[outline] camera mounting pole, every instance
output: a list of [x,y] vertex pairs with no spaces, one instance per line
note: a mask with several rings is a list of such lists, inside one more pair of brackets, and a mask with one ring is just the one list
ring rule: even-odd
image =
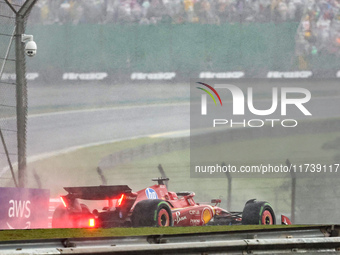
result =
[[17,119],[17,129],[18,163],[18,183],[19,187],[25,187],[26,183],[27,176],[26,171],[27,166],[26,163],[26,135],[27,113],[27,81],[25,76],[26,72],[25,55],[25,45],[22,41],[22,36],[25,32],[25,24],[30,12],[37,0],[26,0],[22,6],[18,10],[8,1],[10,0],[5,0],[7,4],[12,10],[16,16],[16,31],[15,33],[16,37],[15,41],[16,63],[16,97]]
[[17,132],[18,154],[18,183],[21,188],[25,187],[26,180],[27,176],[26,169],[27,168],[26,161],[26,134],[27,112],[27,83],[25,75],[26,71],[25,57],[24,52],[24,43],[22,43],[21,36],[25,31],[25,18],[17,13],[16,16],[16,55],[16,92],[17,126]]

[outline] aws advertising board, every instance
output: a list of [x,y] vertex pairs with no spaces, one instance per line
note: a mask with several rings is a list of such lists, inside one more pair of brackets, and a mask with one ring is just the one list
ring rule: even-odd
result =
[[0,210],[0,229],[21,229],[44,228],[48,227],[49,194],[49,190],[39,189],[8,188],[0,188],[0,201],[1,205]]

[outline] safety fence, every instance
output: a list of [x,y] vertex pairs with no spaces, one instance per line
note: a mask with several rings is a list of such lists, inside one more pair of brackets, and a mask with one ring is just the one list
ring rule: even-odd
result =
[[17,150],[17,134],[16,111],[16,79],[14,74],[11,80],[6,79],[6,73],[15,73],[15,45],[14,41],[15,27],[15,15],[6,2],[0,0],[0,77],[0,138],[1,136],[0,145],[0,179],[1,183],[6,182],[13,184],[12,177],[10,171],[4,174],[3,168],[8,166],[11,162],[16,162],[18,153]]
[[[284,78],[339,77],[340,64],[336,55],[324,52],[317,55],[305,57],[302,65],[300,57],[296,55],[296,37],[299,23],[295,22],[271,23],[242,23],[214,25],[206,24],[185,24],[181,25],[163,24],[145,26],[137,25],[91,24],[75,25],[30,25],[27,29],[28,33],[33,34],[38,46],[38,55],[30,60],[29,71],[32,80],[48,83],[97,80],[111,82],[120,81],[184,80],[188,77],[209,78],[249,78],[253,77],[272,78]],[[11,79],[10,72],[6,78]]]

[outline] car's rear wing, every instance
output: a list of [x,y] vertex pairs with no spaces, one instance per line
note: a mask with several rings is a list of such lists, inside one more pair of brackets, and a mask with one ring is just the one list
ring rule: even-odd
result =
[[87,200],[103,200],[113,198],[119,196],[123,194],[127,194],[132,192],[132,189],[130,188],[126,185],[116,185],[106,186],[103,185],[99,186],[95,186],[73,187],[64,187],[64,188],[69,194],[72,198],[77,198]]

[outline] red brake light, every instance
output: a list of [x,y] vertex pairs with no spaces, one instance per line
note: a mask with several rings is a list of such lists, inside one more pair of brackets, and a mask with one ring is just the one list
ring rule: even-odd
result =
[[61,201],[63,204],[66,209],[67,207],[67,205],[65,200],[63,196],[60,196]]
[[121,196],[117,201],[117,207],[121,206],[122,203],[124,199],[125,195],[123,193]]
[[89,223],[89,227],[95,227],[95,219],[91,218],[90,217],[89,221],[88,225]]

